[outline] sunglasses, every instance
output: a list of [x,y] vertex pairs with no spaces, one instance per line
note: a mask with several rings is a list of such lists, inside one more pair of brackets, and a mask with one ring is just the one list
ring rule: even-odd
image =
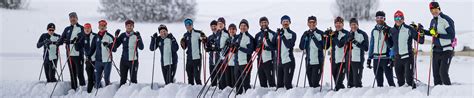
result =
[[384,19],[386,17],[381,16],[377,16],[376,19]]
[[48,29],[48,31],[54,31],[54,29]]
[[397,21],[401,20],[403,18],[401,17],[395,17],[394,20]]

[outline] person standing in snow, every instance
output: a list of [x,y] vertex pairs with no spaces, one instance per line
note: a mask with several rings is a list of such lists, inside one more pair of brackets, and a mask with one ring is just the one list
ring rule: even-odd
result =
[[165,84],[174,83],[174,79],[176,71],[178,59],[177,50],[178,52],[179,47],[175,38],[171,33],[168,33],[168,30],[166,26],[162,24],[158,27],[159,33],[159,37],[157,33],[153,34],[152,39],[150,43],[150,51],[155,51],[158,47],[160,50],[161,57],[162,73],[164,78]]
[[58,50],[60,49],[58,48],[60,44],[57,44],[58,39],[59,41],[60,35],[55,33],[55,24],[51,23],[50,22],[47,26],[48,33],[42,33],[37,43],[37,48],[41,48],[42,47],[44,48],[43,61],[43,66],[45,70],[45,75],[48,83],[49,82],[57,82],[57,79],[55,78],[57,61],[59,57]]
[[[414,54],[412,50],[413,50],[412,41],[415,40],[419,43],[422,44],[424,43],[424,37],[423,33],[417,33],[415,29],[408,25],[404,22],[405,18],[403,12],[399,10],[395,12],[394,17],[395,23],[394,27],[390,29],[390,34],[392,34],[393,49],[392,47],[392,49],[394,53],[393,59],[394,61],[396,74],[399,86],[404,86],[405,82],[414,89],[416,86],[414,83],[414,78],[413,80],[414,75],[413,54]],[[417,36],[420,36],[420,39],[417,39]]]
[[[94,42],[92,41],[95,36],[97,36],[97,34],[93,32],[92,31],[91,25],[90,23],[86,23],[85,25],[84,23],[84,32],[82,36],[83,36],[82,40],[80,42],[84,45],[84,49],[83,49],[86,55],[87,54],[89,54],[91,50],[91,44]],[[86,66],[86,71],[88,79],[87,86],[87,91],[89,94],[92,90],[95,82],[94,81],[94,70],[95,58],[87,58],[87,55],[86,56],[85,64]],[[97,54],[95,53],[93,53],[92,56],[93,57]]]
[[130,72],[130,82],[136,84],[137,82],[137,74],[139,65],[138,54],[138,50],[143,50],[144,46],[142,38],[139,32],[138,31],[134,31],[134,21],[130,20],[126,20],[125,25],[126,31],[121,34],[118,37],[113,48],[113,52],[116,52],[116,50],[119,46],[123,45],[122,48],[122,53],[120,63],[120,84],[122,85],[126,83],[128,77],[126,73]]
[[333,47],[331,51],[331,55],[333,55],[331,59],[332,67],[332,73],[335,83],[335,91],[345,88],[344,83],[343,85],[344,76],[347,70],[346,68],[347,56],[346,58],[347,52],[346,54],[348,48],[344,39],[343,41],[343,38],[349,34],[349,31],[348,31],[343,28],[344,24],[343,25],[344,19],[343,21],[342,17],[336,17],[335,21],[334,19],[334,23],[336,30],[337,31],[328,30],[326,31],[332,39],[332,43],[331,46]]
[[277,82],[277,88],[279,88],[286,87],[284,88],[289,89],[293,88],[292,83],[294,73],[295,65],[295,59],[293,53],[293,48],[295,44],[296,38],[297,37],[295,32],[293,32],[290,28],[291,20],[289,16],[285,15],[281,17],[281,22],[282,28],[277,30],[277,36],[273,39],[276,45],[278,50],[277,51],[277,60],[278,64],[277,77],[278,81]]
[[[240,23],[239,24],[240,33],[235,37],[234,38],[231,43],[231,47],[235,48],[234,55],[235,68],[232,70],[235,70],[233,74],[236,81],[235,85],[238,86],[242,85],[241,87],[245,88],[244,89],[235,87],[239,91],[235,91],[238,93],[236,94],[242,94],[243,90],[246,90],[250,88],[250,78],[251,74],[252,64],[248,64],[252,58],[252,52],[253,54],[255,48],[254,44],[255,40],[253,36],[248,32],[249,26],[248,22],[246,19],[242,19]],[[237,77],[238,78],[242,77],[240,81],[237,81]],[[245,77],[241,76],[240,76],[243,72]],[[249,67],[246,69],[244,68]]]
[[[216,46],[218,54],[218,58],[220,61],[220,63],[215,67],[220,68],[222,64],[223,65],[222,63],[227,62],[229,61],[225,61],[225,58],[227,54],[227,52],[229,52],[228,42],[230,42],[230,36],[229,32],[226,28],[226,22],[224,18],[222,17],[221,17],[217,19],[217,26],[218,30],[216,34]],[[232,74],[228,71],[229,69],[224,70],[226,71],[220,71],[224,73],[215,73],[218,74],[223,74],[222,77],[223,78],[218,79],[219,81],[219,89],[223,89],[227,86],[232,87],[233,85],[232,81],[230,81]],[[235,27],[235,24],[234,25]],[[229,27],[230,29],[230,26]],[[236,30],[236,27],[235,28]]]
[[449,69],[451,62],[452,59],[454,55],[454,46],[456,46],[452,43],[457,43],[455,39],[455,27],[454,22],[450,17],[443,13],[442,13],[438,2],[431,2],[429,6],[430,7],[430,11],[433,17],[431,21],[429,30],[423,30],[423,26],[421,24],[418,29],[423,31],[426,35],[434,37],[433,39],[434,43],[434,45],[432,48],[432,53],[433,55],[432,60],[434,84],[437,85],[451,85],[451,83],[449,75]]
[[350,52],[350,54],[348,53],[351,66],[348,65],[349,68],[348,73],[348,88],[355,87],[362,87],[362,83],[361,78],[362,80],[363,67],[364,69],[363,64],[365,60],[364,55],[365,53],[368,49],[369,42],[368,41],[368,36],[365,31],[362,31],[359,27],[358,20],[355,18],[351,18],[350,21],[350,25],[351,29],[349,34],[348,34],[346,38],[347,42],[351,42],[352,46]]
[[[88,54],[87,55],[87,59],[92,60],[93,57],[95,60],[95,65],[94,63],[95,71],[95,87],[98,88],[102,87],[101,82],[102,77],[104,78],[106,86],[111,84],[110,81],[111,63],[113,58],[111,54],[112,46],[114,39],[114,37],[106,30],[107,28],[107,23],[105,20],[101,20],[100,19],[98,29],[99,27],[98,35],[94,36],[91,42],[91,47]],[[118,34],[119,30],[118,33],[116,30],[116,34]]]
[[[234,87],[235,82],[236,83],[238,76],[236,77],[234,74],[236,70],[236,67],[234,66],[237,66],[236,61],[236,53],[228,53],[233,55],[229,55],[226,62],[228,63],[221,66],[227,66],[227,68],[224,68],[224,67],[220,70],[225,69],[226,69],[224,73],[220,73],[224,75],[230,75],[226,77],[228,79],[225,79],[221,78],[220,82],[225,82],[225,84],[231,85],[228,87]],[[238,48],[234,46],[236,46],[239,44],[234,45],[233,41],[237,39],[237,34],[236,36],[237,30],[236,25],[232,23],[231,23],[228,28],[229,37],[229,41],[227,43],[228,48]],[[238,52],[238,50],[233,51],[236,52]]]
[[202,84],[200,79],[201,67],[202,62],[201,59],[201,44],[205,44],[207,40],[206,36],[203,32],[199,30],[195,30],[193,26],[193,21],[189,18],[184,20],[184,22],[187,32],[184,33],[183,37],[180,42],[181,46],[186,52],[187,57],[186,62],[186,70],[188,78],[188,83],[192,85],[196,84],[200,85]]
[[385,76],[390,87],[391,86],[395,86],[395,84],[393,78],[393,69],[388,65],[391,61],[389,55],[390,48],[392,47],[392,36],[389,32],[391,27],[386,24],[385,19],[386,21],[385,14],[383,11],[379,11],[377,12],[376,13],[376,23],[377,23],[371,32],[371,36],[368,54],[367,64],[369,69],[371,69],[372,60],[374,61],[373,63],[374,67],[373,69],[377,83],[378,88],[379,87],[383,87],[383,74],[385,74]]
[[218,59],[219,54],[217,50],[218,47],[216,47],[218,42],[217,41],[217,30],[218,30],[217,26],[217,22],[218,21],[214,20],[212,22],[211,20],[210,26],[212,33],[212,34],[208,36],[208,43],[207,41],[205,50],[209,53],[209,70],[211,82],[211,86],[216,86],[217,84],[218,83],[213,80],[215,80],[215,76],[217,72],[216,66],[219,59]]
[[59,41],[60,45],[61,44],[65,43],[67,56],[68,58],[67,62],[68,62],[70,68],[69,68],[71,80],[71,88],[75,90],[79,87],[77,82],[79,79],[79,85],[81,86],[85,86],[84,70],[83,61],[84,53],[82,50],[82,44],[79,42],[80,38],[81,40],[80,35],[85,32],[83,26],[78,23],[78,17],[75,11],[68,14],[70,15],[69,16],[70,26],[67,26],[64,30]]
[[275,56],[275,51],[274,47],[275,47],[271,40],[275,37],[275,32],[271,30],[268,26],[269,22],[267,17],[261,17],[259,21],[260,25],[260,32],[258,32],[255,36],[255,43],[258,44],[254,47],[259,48],[261,48],[262,44],[264,45],[263,50],[261,50],[258,54],[258,58],[257,58],[259,66],[258,69],[258,75],[261,87],[276,87],[275,80],[274,60],[273,59]]
[[306,73],[308,78],[309,86],[314,88],[322,86],[319,83],[322,72],[322,66],[324,63],[323,54],[324,56],[323,51],[325,40],[323,37],[324,32],[320,30],[316,27],[317,23],[317,18],[314,16],[309,16],[307,20],[307,24],[309,28],[309,30],[305,31],[302,36],[300,40],[299,48],[305,52],[306,58],[305,57],[306,65]]

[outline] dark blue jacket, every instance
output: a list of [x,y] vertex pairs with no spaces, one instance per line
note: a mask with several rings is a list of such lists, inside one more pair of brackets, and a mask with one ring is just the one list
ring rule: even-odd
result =
[[[264,45],[263,49],[265,50],[261,50],[260,51],[258,54],[259,55],[257,59],[258,59],[259,63],[261,59],[261,55],[263,51],[266,50],[267,51],[271,51],[272,54],[270,55],[273,57],[275,57],[275,47],[277,47],[273,45],[275,45],[272,41],[273,37],[265,36],[265,41],[267,44],[268,45]],[[267,31],[262,30],[255,35],[255,42],[253,43],[257,43],[254,45],[262,45],[264,44],[263,41],[264,33],[266,32],[274,36],[276,36],[276,33],[270,29],[267,29]],[[255,48],[260,48],[263,46],[255,46]],[[256,49],[255,50],[256,52]]]
[[201,49],[201,47],[200,49],[202,41],[200,37],[198,41],[199,45],[198,44],[199,51],[192,51],[191,45],[192,47],[191,37],[191,33],[196,32],[201,34],[201,36],[205,36],[205,35],[202,31],[193,29],[192,32],[188,32],[188,31],[184,33],[183,38],[180,40],[185,42],[185,46],[187,47],[183,47],[181,48],[186,49],[186,55],[187,60],[192,60],[192,53],[195,52],[199,52],[199,56],[202,56],[201,51],[200,53]]
[[[123,45],[122,48],[122,55],[121,60],[125,61],[129,61],[134,57],[130,58],[129,59],[129,54],[131,53],[135,53],[137,57],[136,59],[138,60],[139,54],[138,49],[141,50],[145,49],[144,48],[144,45],[141,36],[138,36],[137,35],[136,32],[131,32],[129,36],[128,37],[125,31],[124,33],[120,34],[118,38],[116,40],[115,45],[113,49],[113,52],[116,52],[117,48],[121,45]],[[129,47],[136,47],[136,46],[129,46],[128,42],[132,41],[137,44],[138,44],[137,47],[137,48],[133,50],[129,50]],[[131,36],[137,36],[137,38],[139,39],[131,40],[130,41]],[[136,42],[137,40],[138,42],[138,43]]]
[[[91,47],[89,53],[88,52],[87,56],[90,57],[95,53],[96,53],[95,57],[96,62],[101,62],[103,61],[101,53],[107,51],[102,51],[102,48],[107,48],[108,50],[112,49],[112,45],[106,46],[108,47],[103,47],[103,44],[101,40],[105,37],[115,38],[109,33],[107,32],[102,36],[101,37],[98,33],[96,37],[95,35],[94,38],[92,40]],[[111,53],[109,52],[108,54],[111,56],[107,58],[113,59],[113,55],[110,55]],[[110,44],[112,44],[111,42]]]
[[[71,36],[74,26],[72,25],[68,26],[64,29],[64,30],[59,41],[57,42],[62,43],[64,43],[73,40],[73,37],[71,40]],[[84,44],[82,44],[78,41],[78,42],[74,44],[75,51],[79,51],[79,56],[82,57],[84,56],[83,45]],[[81,29],[77,36],[78,37],[77,40],[81,40],[82,40],[81,36],[84,31],[84,27],[81,25],[77,23],[78,24],[74,24]],[[66,43],[66,47],[72,48],[74,47],[69,46],[70,45]]]
[[[449,40],[453,41],[456,36],[455,35],[455,28],[454,21],[448,16],[443,13],[440,13],[439,17],[433,17],[430,24],[430,28],[434,28],[438,33],[439,29],[443,29],[445,30],[447,34],[438,34],[438,38],[434,38],[434,42],[433,51],[435,52],[437,52],[448,51],[443,49],[443,48],[450,47],[452,47],[451,44],[447,44],[443,45],[441,44],[441,40],[439,39]],[[442,22],[445,21],[447,22],[449,26],[445,28],[438,28],[438,23]],[[432,36],[428,30],[424,30],[424,33],[427,35]]]
[[[160,37],[154,38],[153,36],[150,44],[150,49],[151,51],[155,51],[158,47],[159,48],[161,56],[161,65],[164,66],[163,61],[163,57],[164,59],[163,54],[164,54],[163,52],[164,46],[165,42],[164,44],[164,39]],[[171,40],[171,43],[168,44],[171,44],[172,59],[172,63],[175,64],[179,63],[178,62],[178,57],[177,52],[179,48],[179,47],[175,38],[172,34],[169,34],[165,37],[168,38]]]
[[[281,48],[283,46],[282,44],[279,48],[278,46],[278,42],[284,43],[284,48],[285,47],[289,49],[289,54],[291,61],[291,62],[295,62],[294,54],[293,52],[293,48],[295,45],[296,37],[297,37],[296,33],[289,28],[287,30],[289,34],[290,32],[293,37],[291,39],[287,39],[284,35],[283,37],[284,33],[283,32],[279,32],[279,31],[276,32],[276,36],[273,38],[272,42],[276,42],[272,44],[275,46],[277,46],[277,48],[275,49]],[[279,42],[278,40],[278,36],[281,36],[281,40]],[[281,58],[279,60],[283,60],[281,59],[283,57],[279,56],[277,56]],[[278,54],[276,55],[280,55],[282,54]],[[282,63],[281,61],[279,62]]]
[[[383,55],[379,58],[382,59],[389,59],[389,55],[390,49],[391,49],[393,45],[392,38],[392,34],[388,32],[390,32],[391,27],[385,24],[386,25],[380,26],[375,26],[371,32],[372,32],[371,35],[369,48],[368,55],[368,59],[374,59],[374,55],[375,56]],[[378,54],[379,53],[374,53],[374,51],[379,51],[381,50],[377,48],[382,48],[382,46],[380,46],[374,47],[377,45],[374,45],[376,40],[377,41],[380,42],[380,40],[382,40],[387,44],[383,44],[383,47],[386,48],[385,52]],[[374,39],[374,33],[377,33],[374,31],[378,31],[380,34],[380,39]]]
[[[44,60],[45,61],[50,61],[46,59],[45,58],[49,58],[49,51],[46,51],[50,48],[45,46],[48,46],[50,44],[54,44],[54,42],[58,42],[56,41],[51,41],[52,43],[44,43],[45,40],[49,40],[50,39],[51,35],[50,35],[47,33],[43,33],[40,37],[37,43],[37,48],[39,48],[43,47],[44,51],[42,52],[46,54],[43,54]],[[60,35],[55,33],[52,36],[53,36],[60,38]],[[56,52],[56,55],[59,59],[58,53],[59,52]],[[56,51],[59,51],[59,48],[58,49],[57,47]],[[58,47],[60,46],[58,45],[60,44],[56,44]]]
[[[363,62],[365,60],[364,55],[365,55],[365,51],[368,51],[369,42],[368,41],[368,34],[367,36],[366,32],[363,31],[359,29],[358,28],[357,33],[364,35],[363,36],[363,41],[359,42],[357,41],[353,41],[352,44],[353,44],[352,47],[356,47],[360,48],[360,55],[356,55],[360,57],[360,62]],[[349,42],[349,36],[354,36],[353,34],[355,33],[354,32],[350,33],[351,34],[345,36],[343,39],[344,40],[346,41],[344,42]],[[353,56],[355,55],[350,55]],[[351,52],[352,54],[352,51]],[[351,60],[352,62],[352,59]]]
[[248,48],[243,48],[242,46],[236,47],[237,49],[234,54],[235,56],[233,60],[235,60],[236,66],[240,64],[239,63],[238,59],[239,59],[238,55],[239,51],[245,53],[247,56],[247,63],[251,63],[249,62],[251,58],[251,56],[252,54],[255,49],[255,44],[252,42],[255,42],[255,40],[252,35],[251,35],[247,32],[243,33],[241,33],[237,35],[236,35],[234,39],[233,38],[231,43],[232,43],[240,45],[243,37],[245,37],[243,36],[244,34],[246,38],[247,37],[249,37],[249,43],[246,44],[246,47]]
[[[417,40],[419,43],[423,44],[424,42],[424,37],[422,36],[421,35],[419,41],[417,38],[418,34],[412,27],[407,25],[404,23],[400,26],[395,26],[389,30],[392,35],[393,48],[392,49],[395,54],[396,55],[400,55],[400,57],[407,56],[412,56],[413,54],[413,45],[412,47],[413,40]],[[400,34],[406,32],[400,32],[401,28],[407,28],[408,30],[408,38],[406,39],[400,39],[403,38]],[[400,49],[400,45],[401,47],[403,45],[407,45],[408,51],[408,53],[399,53]],[[399,43],[399,40],[407,40],[407,43]]]
[[[310,41],[312,41],[316,44],[314,44],[318,49],[318,60],[320,64],[323,64],[324,58],[323,49],[325,45],[325,40],[323,36],[324,36],[324,32],[316,28],[315,30],[308,30],[303,33],[303,36],[301,36],[299,47],[300,49],[305,51],[306,53],[306,57],[305,59],[308,63],[310,60],[315,58],[310,58],[312,54],[310,52],[311,50],[310,45]],[[319,40],[317,39],[313,32],[315,31],[323,39]]]

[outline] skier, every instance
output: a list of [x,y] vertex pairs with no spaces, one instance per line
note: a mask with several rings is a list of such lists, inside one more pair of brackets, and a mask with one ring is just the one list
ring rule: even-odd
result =
[[58,48],[60,44],[57,44],[60,37],[60,35],[55,33],[55,24],[51,23],[50,22],[47,26],[47,28],[48,32],[41,35],[37,43],[37,48],[41,48],[42,47],[44,48],[43,61],[43,66],[45,70],[45,75],[48,83],[49,82],[57,82],[57,80],[55,77],[57,64],[57,60],[59,57],[58,50],[60,49]]
[[201,85],[200,75],[201,71],[201,44],[206,43],[207,38],[203,32],[199,30],[195,30],[193,26],[193,21],[189,18],[184,20],[184,23],[187,31],[183,36],[183,37],[180,42],[182,48],[187,50],[186,51],[187,58],[186,63],[186,70],[188,78],[188,83],[192,85],[196,84]]
[[264,48],[257,54],[259,55],[257,59],[258,60],[258,64],[260,64],[258,70],[258,75],[261,87],[274,87],[276,86],[275,81],[274,61],[273,59],[275,56],[273,42],[271,41],[275,36],[275,32],[271,30],[268,26],[269,22],[267,17],[261,17],[259,21],[260,25],[260,32],[258,32],[255,36],[255,43],[257,43],[256,48],[260,48],[262,44],[264,44]]
[[[84,31],[85,31],[82,36],[83,36],[82,40],[79,42],[83,43],[84,47],[84,49],[83,49],[85,53],[86,54],[90,54],[91,49],[89,48],[93,47],[90,45],[94,42],[92,41],[95,36],[97,36],[97,34],[92,31],[91,25],[90,23],[86,23],[85,25],[84,23]],[[87,77],[88,78],[87,87],[87,91],[89,94],[92,90],[95,82],[94,81],[94,71],[95,67],[94,65],[96,60],[94,59],[96,58],[87,58],[87,55],[86,56],[86,61],[85,61]],[[93,52],[92,57],[95,57],[96,53],[94,53]]]
[[106,30],[107,28],[107,23],[104,19],[99,21],[99,27],[98,25],[99,30],[97,36],[94,36],[91,42],[91,47],[89,51],[87,59],[92,60],[93,57],[95,60],[95,65],[94,63],[95,71],[95,86],[96,88],[100,88],[102,87],[101,83],[102,75],[106,83],[105,84],[106,86],[111,84],[110,81],[111,64],[113,57],[112,59],[111,51],[113,44],[114,37]]
[[346,45],[346,41],[342,39],[350,32],[343,28],[344,24],[343,25],[344,20],[340,17],[336,17],[335,21],[334,19],[334,23],[336,30],[337,31],[334,31],[330,30],[326,31],[332,39],[332,44],[331,46],[333,47],[331,51],[332,55],[331,62],[333,66],[332,67],[332,73],[334,80],[336,84],[335,87],[335,91],[345,88],[344,83],[343,85],[344,76],[346,72],[347,56],[346,58],[347,53],[345,53],[348,48]]
[[120,85],[122,85],[126,83],[128,77],[127,76],[129,71],[130,73],[130,82],[133,83],[137,83],[137,74],[139,65],[138,54],[138,49],[141,50],[144,48],[143,41],[138,31],[134,31],[134,21],[130,20],[126,20],[125,25],[126,31],[119,35],[117,39],[113,48],[113,52],[116,52],[116,49],[123,43],[122,52],[120,63]]
[[[228,62],[226,61],[225,61],[226,53],[227,53],[229,49],[228,44],[230,41],[230,36],[229,31],[225,28],[226,26],[226,22],[224,18],[223,17],[219,17],[217,21],[217,26],[218,30],[216,36],[216,43],[217,51],[219,55],[218,57],[221,62],[221,63],[217,64],[219,66],[215,66],[219,68],[224,64],[221,64],[223,62]],[[219,82],[219,89],[223,89],[227,86],[232,87],[233,85],[234,84],[230,81],[232,74],[227,70],[229,70],[227,67],[226,71],[220,71],[225,73],[216,73],[219,74],[223,74],[223,75]],[[235,24],[234,25],[235,27]],[[230,26],[229,27],[230,29]],[[235,28],[236,30],[236,27]]]
[[[400,86],[404,86],[405,82],[414,89],[416,86],[414,83],[414,78],[413,80],[414,75],[413,54],[413,48],[412,43],[413,40],[417,40],[418,43],[423,44],[424,42],[424,35],[421,33],[417,33],[415,29],[408,25],[404,22],[405,18],[403,12],[399,10],[395,12],[394,17],[395,23],[394,27],[390,29],[390,34],[392,34],[393,47],[392,49],[395,55],[394,56],[395,69],[399,87]],[[420,36],[420,39],[417,39],[417,36]]]
[[380,11],[376,12],[376,23],[377,23],[371,32],[371,36],[368,54],[367,64],[369,69],[371,69],[372,60],[374,60],[373,64],[374,66],[373,70],[374,70],[375,79],[377,80],[377,86],[379,87],[383,87],[383,75],[384,73],[387,80],[389,86],[395,86],[395,84],[393,78],[393,69],[388,65],[391,61],[389,55],[390,48],[392,47],[392,36],[389,32],[389,31],[391,27],[386,24],[385,20],[386,20],[385,14],[383,11]]
[[[227,68],[221,68],[222,72],[223,71],[225,72],[220,74],[226,75],[230,75],[228,76],[223,76],[227,78],[228,79],[223,79],[219,81],[229,85],[233,88],[235,83],[236,83],[238,77],[240,77],[233,74],[237,71],[235,66],[237,66],[238,65],[236,60],[237,56],[236,53],[230,53],[233,55],[229,55],[229,59],[230,58],[227,62],[228,63],[221,66],[227,66]],[[237,38],[236,32],[237,34],[237,29],[235,24],[231,23],[228,28],[229,34],[229,40],[227,43],[229,48],[237,48],[235,49],[239,48],[235,46],[240,45],[234,42]],[[238,52],[236,49],[234,52]],[[222,70],[225,69],[227,70]],[[234,45],[235,44],[237,45]]]
[[214,69],[219,67],[216,67],[216,66],[219,59],[218,59],[219,54],[217,50],[218,47],[216,47],[218,42],[217,41],[217,22],[218,21],[214,20],[212,22],[211,20],[210,26],[212,33],[212,34],[208,36],[208,43],[207,41],[205,50],[209,53],[209,70],[211,82],[211,86],[216,86],[217,84],[218,83],[214,82],[215,77],[217,70],[218,69],[214,70]]
[[350,32],[348,39],[347,37],[348,42],[352,42],[352,49],[349,55],[350,64],[348,72],[348,88],[354,87],[358,87],[358,88],[362,87],[362,81],[361,81],[363,73],[363,65],[365,60],[364,55],[367,50],[368,52],[368,47],[369,43],[368,40],[368,36],[365,31],[362,31],[359,27],[358,20],[355,18],[351,18],[350,21],[350,25],[351,29]]
[[79,42],[81,33],[84,33],[84,29],[83,26],[78,23],[78,17],[76,12],[70,12],[69,15],[70,26],[67,26],[64,30],[59,41],[60,44],[66,43],[66,50],[68,61],[71,80],[71,88],[75,90],[77,89],[78,85],[77,81],[79,81],[79,85],[81,86],[85,86],[84,70],[83,61],[84,53],[82,50],[82,44]]
[[[246,19],[242,19],[239,24],[240,33],[233,38],[231,43],[231,47],[233,47],[237,50],[233,51],[235,52],[233,59],[234,65],[234,69],[231,68],[230,70],[234,70],[232,74],[234,75],[234,80],[236,80],[236,82],[234,85],[238,86],[234,88],[238,89],[236,90],[237,94],[242,94],[244,89],[245,90],[246,90],[250,88],[250,76],[252,75],[249,75],[252,68],[252,64],[249,62],[252,58],[252,54],[255,48],[254,43],[255,39],[253,37],[248,31],[249,25],[247,20]],[[238,81],[237,81],[240,76],[242,78]],[[239,88],[238,88],[239,86],[244,88],[245,89]],[[249,63],[251,64],[247,64],[247,63]],[[231,64],[228,65],[231,66]],[[240,75],[245,75],[243,76]]]
[[[432,48],[432,52],[433,56],[432,58],[433,68],[433,72],[434,84],[437,85],[451,85],[451,83],[449,75],[449,69],[451,62],[452,59],[454,55],[454,43],[457,43],[455,39],[455,27],[454,22],[450,17],[445,14],[441,12],[441,9],[438,2],[431,2],[430,5],[430,11],[433,17],[431,21],[429,30],[423,30],[423,31],[426,35],[434,37],[434,45]],[[424,28],[421,24],[419,27],[420,31]]]
[[277,36],[275,37],[274,38],[272,42],[276,42],[278,51],[277,49],[277,60],[278,64],[277,77],[278,81],[277,82],[277,88],[281,88],[285,86],[286,89],[289,89],[293,88],[292,85],[292,81],[294,73],[295,65],[295,59],[293,53],[293,48],[295,44],[296,38],[297,37],[295,32],[293,32],[290,28],[291,20],[289,16],[285,15],[281,17],[281,22],[280,22],[283,28],[277,30]]
[[165,82],[165,84],[174,83],[175,79],[174,78],[176,71],[178,59],[177,50],[178,52],[179,47],[175,38],[171,33],[168,33],[168,30],[166,26],[162,24],[158,28],[160,35],[156,34],[158,33],[153,34],[152,39],[150,43],[150,51],[155,51],[158,47],[160,50],[161,58],[162,72]]
[[322,86],[319,83],[322,72],[322,66],[324,63],[323,54],[324,56],[323,51],[325,40],[324,38],[323,40],[323,34],[324,32],[320,30],[316,27],[317,25],[317,18],[314,16],[309,16],[307,20],[307,24],[309,28],[309,30],[305,31],[302,36],[300,40],[299,48],[304,51],[305,51],[306,55],[305,62],[306,60],[306,74],[308,78],[309,86],[314,88]]

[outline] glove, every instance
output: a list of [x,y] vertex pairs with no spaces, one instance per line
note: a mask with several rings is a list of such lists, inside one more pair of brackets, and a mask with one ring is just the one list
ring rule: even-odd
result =
[[86,59],[87,62],[91,62],[91,56],[87,56]]
[[209,40],[205,37],[201,37],[203,38],[201,40],[203,44],[207,43],[208,41]]
[[107,47],[110,47],[111,44],[107,42],[103,42],[103,45]]
[[51,44],[51,40],[49,39],[45,39],[42,43],[46,45],[47,45]]
[[353,41],[354,39],[354,32],[353,32],[349,34],[348,37],[348,41]]
[[372,69],[371,63],[372,63],[370,58],[369,60],[368,58],[367,63],[367,68]]
[[77,43],[78,39],[76,36],[72,41],[71,39],[71,44],[73,44]]
[[325,32],[326,35],[333,36],[334,34],[333,30],[331,29],[333,28],[328,28]]
[[431,33],[432,37],[438,38],[438,34],[434,28],[431,28],[430,31],[430,35]]
[[141,38],[140,32],[138,31],[137,30],[134,34],[139,38]]
[[119,29],[118,28],[115,32],[115,36],[118,36],[119,35],[121,30]]

